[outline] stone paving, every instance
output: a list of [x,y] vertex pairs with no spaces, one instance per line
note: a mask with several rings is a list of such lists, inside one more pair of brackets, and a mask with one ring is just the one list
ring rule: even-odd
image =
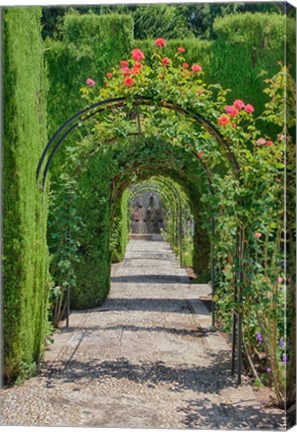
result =
[[205,298],[210,289],[208,285],[190,285],[184,270],[180,268],[168,244],[163,241],[130,240],[124,262],[113,266],[112,288],[109,297],[100,308],[70,314],[70,329],[63,329],[55,335],[55,341],[47,352],[41,375],[30,379],[22,387],[15,386],[1,391],[2,402],[1,425],[69,426],[144,428],[243,429],[284,429],[284,413],[276,408],[264,408],[257,399],[252,388],[243,377],[243,386],[236,386],[236,378],[230,376],[230,345],[220,332],[212,332],[210,316],[199,297]]

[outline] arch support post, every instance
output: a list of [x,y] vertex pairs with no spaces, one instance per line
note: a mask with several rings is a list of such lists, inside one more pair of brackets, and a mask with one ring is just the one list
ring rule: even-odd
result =
[[215,234],[215,219],[216,218],[212,217],[212,234],[211,253],[211,269],[212,289],[212,326],[215,327],[215,303],[214,299],[215,293],[215,277],[216,279],[215,270],[215,262],[214,251],[214,247],[213,243]]
[[242,363],[242,350],[243,332],[242,328],[243,320],[243,315],[241,307],[242,303],[243,296],[242,291],[244,279],[243,268],[243,259],[244,235],[242,227],[238,227],[236,232],[235,255],[234,289],[234,303],[232,329],[232,348],[231,369],[231,373],[233,376],[237,365],[237,383],[241,385]]

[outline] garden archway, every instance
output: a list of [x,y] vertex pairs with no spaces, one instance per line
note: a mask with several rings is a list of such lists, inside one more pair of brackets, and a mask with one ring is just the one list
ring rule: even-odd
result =
[[[246,210],[248,204],[253,198],[248,194],[252,184],[246,165],[256,162],[259,169],[261,164],[260,157],[268,158],[263,152],[254,153],[254,143],[259,134],[251,115],[254,110],[252,106],[236,100],[232,106],[226,106],[226,92],[219,86],[205,86],[197,76],[203,69],[198,65],[192,65],[192,74],[182,68],[183,56],[176,57],[177,66],[172,66],[169,59],[163,59],[157,54],[154,68],[142,65],[143,55],[139,50],[132,50],[132,57],[135,63],[131,71],[127,60],[120,70],[113,70],[106,82],[106,88],[101,90],[99,96],[91,89],[82,89],[87,102],[94,101],[86,109],[79,112],[66,121],[53,136],[44,150],[37,167],[37,181],[42,174],[42,189],[44,186],[51,163],[57,151],[72,132],[85,124],[87,120],[94,119],[98,122],[97,133],[101,140],[106,135],[107,140],[117,128],[117,136],[126,138],[132,134],[141,136],[146,135],[148,130],[154,131],[159,125],[163,135],[170,129],[167,139],[172,138],[177,147],[181,142],[187,146],[187,150],[197,154],[199,159],[204,159],[202,151],[198,152],[200,143],[211,143],[207,157],[211,162],[203,165],[211,191],[215,191],[210,174],[213,170],[213,165],[221,165],[231,167],[229,178],[230,189],[234,188],[233,205],[237,225],[235,243],[233,322],[232,355],[232,373],[235,369],[236,332],[238,334],[237,343],[237,364],[238,382],[241,382],[241,361],[243,302],[243,290],[247,287],[246,276],[244,272],[244,262],[249,251],[246,236],[246,231],[251,235],[253,223],[249,224],[250,212]],[[266,137],[256,145],[270,144]],[[136,132],[131,131],[131,122],[135,119]],[[216,171],[216,182],[222,187]],[[213,193],[216,199],[220,201],[220,195]],[[176,124],[184,126],[179,130]],[[265,169],[259,172],[265,176]],[[241,147],[246,142],[246,148]],[[215,125],[218,121],[220,128]]]

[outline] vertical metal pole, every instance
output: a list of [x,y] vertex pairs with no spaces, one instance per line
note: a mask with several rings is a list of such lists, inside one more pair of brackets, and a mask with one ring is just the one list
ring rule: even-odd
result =
[[242,364],[242,314],[243,313],[239,312],[238,317],[238,340],[237,353],[238,357],[237,364],[237,381],[239,385],[241,384],[241,380]]
[[[236,349],[237,317],[235,309],[233,313],[232,334],[232,348],[231,369],[231,374],[234,375],[235,371],[235,365]],[[239,257],[238,248],[239,235],[238,234],[239,229],[238,227],[236,231],[235,250],[235,260],[234,264],[235,268],[234,275],[234,304],[237,300],[237,294],[238,296],[237,287],[237,273],[238,255]]]
[[[237,380],[239,385],[241,384],[242,362],[242,336],[243,338],[242,331],[242,313],[243,312],[239,311],[238,316],[238,340],[237,353],[238,357],[237,374]],[[242,300],[242,293],[244,276],[243,271],[243,260],[244,250],[243,252],[244,244],[244,240],[243,231],[241,227],[240,230],[240,247],[239,266],[240,270],[239,279],[240,283],[239,284],[239,294],[238,298],[241,308]]]
[[215,234],[215,220],[213,216],[212,219],[212,233],[211,252],[211,268],[212,288],[212,325],[214,328],[215,324],[215,303],[214,299],[215,293],[215,265],[214,250],[213,241]]
[[70,308],[70,285],[68,285],[67,290],[67,309],[66,324],[66,328],[70,327],[69,326],[69,322]]
[[175,242],[177,248],[178,245],[178,230],[179,232],[178,223],[178,205],[176,202],[175,214],[174,212],[175,220]]
[[182,208],[181,203],[180,201],[180,205],[179,222],[179,243],[180,261],[180,267],[182,267]]
[[236,338],[236,331],[237,317],[235,312],[233,312],[233,316],[232,331],[232,350],[231,369],[231,375],[234,375],[235,373],[235,362]]

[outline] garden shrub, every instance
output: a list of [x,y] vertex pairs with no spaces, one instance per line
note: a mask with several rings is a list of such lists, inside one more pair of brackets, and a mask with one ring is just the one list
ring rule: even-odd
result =
[[35,174],[39,156],[47,141],[46,126],[46,105],[47,83],[44,64],[42,43],[40,35],[41,8],[6,8],[4,12],[4,105],[3,187],[4,224],[3,241],[3,272],[4,276],[3,293],[3,312],[4,376],[8,379],[12,379],[19,375],[24,375],[31,365],[38,363],[43,352],[47,313],[48,271],[48,254],[46,242],[47,201],[45,192],[43,198],[36,184]]

